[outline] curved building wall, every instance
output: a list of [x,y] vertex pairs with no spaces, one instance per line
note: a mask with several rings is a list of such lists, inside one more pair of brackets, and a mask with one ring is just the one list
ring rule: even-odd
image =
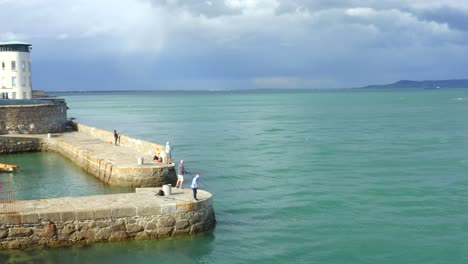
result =
[[32,97],[31,69],[30,52],[10,51],[0,51],[0,98],[7,99],[31,99]]
[[39,101],[34,102],[30,101],[26,104],[14,105],[11,104],[12,100],[0,100],[0,134],[40,134],[61,132],[65,131],[67,120],[67,108],[64,100],[50,100],[41,102]]

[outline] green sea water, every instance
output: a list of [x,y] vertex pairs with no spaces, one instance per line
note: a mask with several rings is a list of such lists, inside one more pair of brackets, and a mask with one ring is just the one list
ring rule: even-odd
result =
[[[108,130],[116,129],[126,135],[158,143],[171,142],[176,160],[185,159],[187,170],[201,173],[202,188],[213,193],[217,224],[215,231],[198,235],[173,239],[98,244],[82,247],[0,252],[0,263],[292,263],[468,263],[468,99],[468,90],[445,90],[364,92],[267,92],[123,92],[62,94],[69,106],[69,117],[75,117],[78,122]],[[0,157],[14,163],[25,159],[41,164],[40,168],[24,172],[16,182],[11,176],[0,176],[2,181],[17,189],[17,197],[36,198],[129,191],[104,186],[89,175],[82,173],[59,156],[51,154],[23,154]]]

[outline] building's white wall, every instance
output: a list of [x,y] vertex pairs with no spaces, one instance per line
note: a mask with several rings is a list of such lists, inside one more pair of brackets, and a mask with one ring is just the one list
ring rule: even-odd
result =
[[[0,51],[0,99],[2,93],[7,92],[9,99],[32,99],[32,91],[30,61],[30,52],[6,51]],[[12,60],[16,62],[16,69],[12,70],[11,64]],[[14,88],[12,85],[12,77],[16,77],[16,85]],[[5,69],[2,69],[1,64],[3,61],[5,64]],[[22,62],[24,62],[25,66],[24,71],[22,67]],[[25,78],[25,84],[23,87],[23,78]]]

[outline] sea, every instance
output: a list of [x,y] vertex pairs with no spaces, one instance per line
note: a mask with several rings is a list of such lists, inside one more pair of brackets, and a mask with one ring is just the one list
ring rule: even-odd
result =
[[[174,148],[173,155],[176,161],[185,160],[187,171],[201,174],[201,188],[212,193],[217,225],[213,231],[191,236],[156,240],[117,242],[49,249],[0,250],[0,263],[210,263],[422,263],[468,263],[468,89],[440,89],[435,90],[421,90],[259,91],[154,91],[124,92],[74,92],[53,94],[66,99],[69,117],[80,123],[111,131],[115,129],[125,135],[161,144],[169,141]],[[0,161],[22,165],[22,170],[17,174],[0,174],[0,183],[14,191],[17,199],[36,199],[67,196],[130,192],[134,189],[109,187],[90,176],[59,155],[52,153],[27,153],[0,156]]]

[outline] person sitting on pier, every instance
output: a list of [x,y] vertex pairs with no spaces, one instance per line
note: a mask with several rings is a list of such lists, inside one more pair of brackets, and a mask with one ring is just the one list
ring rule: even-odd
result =
[[178,179],[176,183],[176,188],[179,188],[184,189],[183,185],[184,179],[184,174],[187,173],[184,166],[184,160],[181,160],[178,166]]
[[153,160],[155,160],[159,163],[161,163],[163,161],[162,157],[160,153],[160,148],[158,148],[160,147],[156,148],[156,152],[153,158]]
[[153,158],[153,160],[159,161],[157,160],[159,160],[159,156],[158,153],[156,153]]
[[153,158],[153,160],[155,160],[159,163],[161,163],[163,160],[161,156],[160,157],[159,153],[156,153]]

